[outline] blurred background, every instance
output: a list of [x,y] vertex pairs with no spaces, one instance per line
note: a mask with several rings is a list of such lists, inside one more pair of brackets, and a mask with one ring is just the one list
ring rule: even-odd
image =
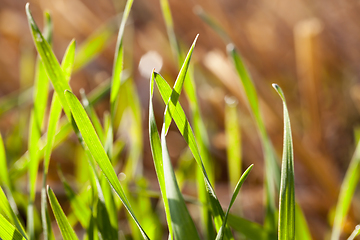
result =
[[[323,239],[330,233],[332,210],[336,203],[340,185],[356,146],[356,130],[360,120],[360,47],[360,6],[358,1],[342,1],[328,0],[308,1],[302,0],[286,1],[242,0],[168,0],[173,14],[175,33],[182,47],[186,52],[198,32],[199,38],[192,58],[195,80],[203,118],[208,132],[216,178],[216,190],[223,206],[227,207],[230,197],[226,159],[226,143],[224,131],[225,96],[232,96],[237,98],[241,131],[242,160],[243,170],[254,162],[255,166],[244,185],[238,203],[244,216],[259,223],[263,222],[263,168],[264,164],[259,137],[238,77],[226,52],[226,42],[200,18],[205,13],[213,18],[224,28],[230,39],[241,53],[258,91],[263,119],[278,155],[281,156],[283,135],[282,102],[270,85],[277,82],[283,89],[287,100],[293,132],[295,163],[296,198],[303,209],[314,239]],[[111,76],[116,38],[119,24],[117,15],[124,10],[125,1],[117,0],[31,0],[30,5],[34,17],[39,26],[43,26],[43,11],[48,10],[51,14],[54,24],[53,47],[55,53],[60,60],[68,44],[74,38],[80,46],[90,35],[102,30],[106,32],[105,50],[85,67],[72,75],[71,87],[78,96],[81,87],[88,93]],[[134,78],[142,107],[143,143],[142,162],[145,176],[150,182],[150,189],[158,189],[148,138],[148,114],[149,80],[151,69],[156,68],[172,85],[178,72],[178,65],[172,53],[158,0],[135,0],[125,32],[125,68]],[[26,90],[33,84],[36,53],[25,14],[25,0],[0,0],[0,104],[3,96],[15,95]],[[0,131],[5,138],[17,130],[22,140],[7,139],[6,146],[15,160],[27,150],[27,129],[15,129],[21,121],[27,123],[29,114],[21,115],[19,111],[30,110],[32,98],[24,99],[17,107],[8,112],[5,105],[0,106]],[[187,147],[174,124],[168,136],[169,151],[175,165]],[[69,175],[73,174],[72,152],[66,151],[71,146],[63,146],[52,155],[52,162],[60,163]],[[344,231],[350,233],[360,220],[358,191]],[[164,107],[158,95],[155,99],[155,112],[160,127]],[[96,110],[101,119],[104,112],[110,110],[106,100],[98,104]],[[50,170],[50,177],[54,187],[57,183],[57,172]],[[196,195],[195,190],[190,186],[185,189],[189,195]],[[11,152],[16,144],[21,145],[22,152]],[[180,100],[186,110],[188,105],[185,97]],[[126,152],[119,157],[125,159]]]

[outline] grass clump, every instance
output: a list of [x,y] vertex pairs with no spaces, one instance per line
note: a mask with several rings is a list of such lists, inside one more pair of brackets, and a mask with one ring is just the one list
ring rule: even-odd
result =
[[[294,156],[289,114],[283,92],[277,84],[273,85],[283,103],[284,131],[282,161],[279,167],[276,153],[266,129],[259,105],[257,90],[240,55],[232,43],[228,44],[227,50],[245,92],[245,98],[255,122],[262,147],[265,165],[264,179],[265,201],[265,215],[263,225],[230,213],[241,188],[251,171],[257,171],[253,163],[241,173],[241,139],[236,101],[228,97],[226,112],[226,138],[228,142],[228,163],[230,185],[233,190],[228,207],[224,210],[215,189],[214,163],[209,150],[209,140],[197,96],[191,59],[198,38],[198,34],[186,55],[183,53],[174,33],[171,12],[167,0],[160,0],[172,51],[180,69],[173,87],[155,70],[149,73],[150,83],[149,112],[149,141],[160,192],[150,192],[147,180],[142,176],[141,164],[142,138],[141,109],[137,92],[132,77],[124,73],[124,30],[133,2],[127,0],[119,29],[111,78],[104,85],[98,86],[93,94],[81,93],[82,101],[74,94],[69,83],[73,72],[85,66],[102,50],[109,35],[110,28],[105,28],[80,46],[80,58],[76,58],[76,42],[71,40],[60,65],[51,47],[52,27],[50,15],[45,13],[45,29],[42,34],[31,14],[29,4],[25,5],[30,29],[38,55],[33,105],[30,116],[28,150],[14,166],[8,167],[3,140],[0,134],[0,239],[73,239],[173,239],[177,240],[194,239],[243,239],[266,240],[311,239],[306,220],[295,198]],[[74,155],[74,162],[84,167],[74,180],[84,185],[75,191],[60,169],[58,170],[71,210],[64,211],[60,201],[48,183],[50,160],[54,149],[66,142],[71,133],[76,133],[80,155]],[[169,130],[173,121],[187,145],[196,169],[191,176],[196,182],[198,196],[196,200],[183,194],[183,184],[179,184],[170,156],[167,139]],[[359,177],[359,155],[357,150],[344,180],[336,210],[332,240],[339,239],[343,221],[347,214]],[[126,143],[115,134],[120,128],[121,119],[127,110],[131,113],[132,127],[126,130],[130,137],[129,161],[122,167],[123,175],[117,176],[119,167],[118,158]],[[153,99],[156,87],[165,106],[160,132],[155,117]],[[106,113],[103,119],[99,118],[93,106],[100,100],[108,98],[110,113]],[[40,215],[36,206],[36,191],[39,165],[43,158]],[[25,194],[13,183],[25,172],[29,174],[29,195]],[[229,43],[230,37],[208,16],[201,12],[203,19]],[[179,101],[183,89],[189,101],[190,119]],[[46,113],[50,83],[54,90],[47,120]],[[195,221],[192,205],[196,205],[200,211],[200,221]],[[20,216],[18,208],[27,208],[26,225]],[[61,237],[56,233],[50,211],[60,230]],[[160,198],[163,208],[155,206],[153,198]],[[354,239],[359,233],[358,226],[348,239]],[[164,210],[162,218],[158,216],[160,210]]]

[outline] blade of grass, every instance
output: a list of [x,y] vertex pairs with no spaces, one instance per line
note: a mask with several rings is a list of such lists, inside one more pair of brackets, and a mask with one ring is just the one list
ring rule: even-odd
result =
[[[176,94],[173,95],[173,91],[171,91],[171,87],[167,83],[161,76],[160,74],[154,72],[154,77],[161,95],[165,103],[167,102],[167,108],[175,122],[180,132],[184,138],[188,145],[193,155],[203,174],[207,192],[209,197],[210,205],[211,210],[214,217],[216,229],[219,230],[222,225],[222,221],[224,216],[224,213],[219,202],[219,201],[211,184],[204,166],[195,138],[193,131],[180,104],[172,99],[171,97],[176,96]],[[226,237],[231,239],[232,235],[228,226],[225,231]],[[168,101],[169,97],[171,99]]]
[[284,116],[284,138],[283,153],[281,175],[280,197],[279,200],[279,211],[278,240],[288,240],[295,239],[295,197],[294,174],[294,165],[293,146],[291,132],[290,120],[286,103],[284,95],[281,89],[277,84],[273,84],[274,89],[275,89],[281,98],[283,102]]
[[30,116],[29,133],[29,142],[28,146],[29,152],[29,183],[28,181],[29,195],[28,211],[27,222],[27,230],[30,240],[35,239],[34,210],[34,205],[36,190],[36,183],[38,167],[39,159],[39,148],[38,144],[41,136],[40,131],[37,130],[36,115],[33,109]]
[[114,34],[116,30],[115,23],[118,17],[114,17],[116,18],[112,19],[99,28],[82,43],[77,50],[74,65],[74,71],[76,71],[87,65],[91,61],[103,51],[107,45],[107,44]]
[[8,200],[7,199],[5,194],[2,188],[0,186],[0,209],[11,222],[11,223],[15,225],[16,229],[20,232],[23,237],[27,239],[27,236],[23,227],[23,226],[18,218],[12,209]]
[[226,106],[225,109],[225,129],[227,150],[228,166],[228,171],[231,189],[235,188],[237,179],[241,178],[240,177],[241,171],[241,139],[239,121],[237,107],[237,102],[235,98],[227,97],[225,99]]
[[223,229],[225,229],[227,219],[231,208],[237,196],[244,181],[245,181],[253,166],[253,164],[247,168],[241,176],[235,188],[231,198],[230,203],[224,218],[223,223],[216,237],[216,240],[222,240],[224,236],[224,232]]
[[64,92],[66,90],[70,90],[70,86],[66,80],[66,77],[60,66],[60,65],[55,56],[49,44],[45,39],[41,33],[32,16],[29,7],[29,3],[26,4],[26,12],[30,28],[35,45],[43,63],[47,74],[51,81],[55,90],[59,97],[60,101],[67,116],[70,121],[70,111],[65,99]]
[[73,212],[85,230],[86,229],[88,228],[89,221],[91,214],[90,209],[88,208],[86,203],[82,201],[82,199],[76,195],[76,194],[67,181],[63,175],[63,174],[60,168],[59,167],[58,172],[59,176],[62,183],[67,197],[70,202],[71,207]]
[[170,9],[168,0],[160,0],[160,4],[162,12],[166,26],[168,37],[170,42],[170,46],[174,56],[178,62],[180,59],[180,48],[175,36],[174,27],[171,11]]
[[106,153],[90,121],[90,120],[81,104],[74,94],[67,90],[65,93],[66,99],[70,107],[74,119],[87,147],[109,182],[138,226],[144,238],[148,240],[148,237],[142,228],[140,224],[137,219],[133,213],[132,209],[125,195],[121,185],[112,166]]
[[165,132],[165,123],[163,123],[162,131],[160,139],[155,121],[152,102],[154,77],[155,73],[153,71],[150,84],[149,125],[149,131],[151,148],[155,167],[159,182],[165,207],[170,235],[169,236],[170,239],[188,239],[189,237],[193,239],[199,239],[199,237],[193,222],[188,211],[182,195],[179,189],[171,163],[166,143]]
[[295,235],[295,239],[304,240],[310,240],[312,239],[311,235],[306,219],[300,206],[296,202],[295,209],[295,230],[296,228]]
[[[170,212],[169,207],[169,203],[167,199],[165,180],[163,165],[163,160],[162,153],[161,142],[156,123],[154,113],[152,100],[153,96],[154,85],[155,77],[155,72],[153,71],[151,75],[150,84],[149,112],[149,137],[152,155],[157,176],[160,187],[162,197],[164,205],[166,216],[169,232],[169,240],[173,240],[173,229]],[[168,95],[169,97],[171,93],[171,89],[169,85],[169,89]]]
[[118,34],[115,52],[114,58],[113,69],[112,78],[112,82],[110,98],[110,102],[111,108],[110,106],[112,117],[116,116],[114,112],[116,107],[116,102],[118,94],[120,88],[122,69],[123,71],[123,37],[126,23],[133,3],[133,0],[127,0],[123,14],[121,23]]
[[[199,35],[197,35],[190,48],[181,68],[178,75],[173,88],[170,98],[166,99],[165,101],[166,105],[169,101],[173,103],[173,105],[177,103],[183,87],[185,79],[188,69],[191,58],[197,39]],[[171,123],[172,119],[172,117],[169,111],[165,111],[165,129],[166,133],[167,133]]]
[[[37,65],[37,70],[35,74],[34,88],[34,111],[36,124],[36,128],[32,131],[38,130],[40,133],[43,125],[45,112],[47,104],[48,94],[49,81],[47,76],[42,62],[40,58],[38,58]],[[44,17],[45,21],[44,32],[45,40],[51,43],[52,33],[52,22],[50,14],[46,11]]]
[[50,204],[62,235],[63,239],[66,240],[73,240],[78,239],[74,231],[68,221],[55,195],[50,187],[48,185],[47,191],[49,199]]
[[340,238],[341,231],[342,229],[343,223],[349,210],[351,203],[353,197],[358,183],[360,178],[360,142],[358,142],[356,149],[345,175],[344,179],[341,186],[337,204],[336,207],[333,227],[332,231],[331,240],[335,240]]
[[183,240],[188,239],[200,239],[197,232],[194,224],[189,213],[177,183],[174,171],[172,167],[170,157],[167,149],[165,133],[165,124],[163,124],[161,135],[161,144],[163,163],[164,178],[165,182],[167,201],[168,201],[169,207],[173,230],[173,234],[175,239]]
[[27,240],[27,238],[23,237],[19,231],[11,224],[0,214],[0,235],[2,240]]
[[[46,186],[46,181],[49,165],[51,153],[54,143],[57,125],[61,115],[62,107],[57,93],[55,92],[53,96],[50,111],[50,116],[48,122],[48,126],[46,138],[46,145],[44,148],[44,163],[43,178],[41,194],[41,210],[43,231],[44,235],[44,239],[55,239],[52,232],[50,219],[47,207]],[[75,49],[75,42],[73,39],[70,43],[64,55],[61,67],[64,72],[67,81],[69,81],[74,61]]]
[[251,112],[255,120],[259,133],[264,155],[265,163],[265,180],[266,202],[266,208],[265,225],[270,229],[276,229],[276,212],[277,212],[275,204],[276,188],[278,189],[280,185],[279,172],[279,168],[276,161],[276,155],[273,149],[272,144],[266,130],[265,125],[261,116],[256,89],[252,80],[242,60],[240,55],[232,44],[229,44],[227,47],[228,53],[232,60],[240,78],[248,100],[250,106]]

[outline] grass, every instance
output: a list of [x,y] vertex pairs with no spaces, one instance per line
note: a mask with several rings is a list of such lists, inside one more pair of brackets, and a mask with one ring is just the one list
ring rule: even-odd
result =
[[[307,223],[300,206],[296,203],[293,144],[290,118],[283,91],[277,84],[273,85],[283,104],[284,131],[282,160],[280,165],[265,125],[259,105],[258,93],[241,56],[221,26],[202,11],[198,14],[228,43],[227,50],[245,93],[245,97],[256,126],[262,147],[265,165],[264,177],[265,215],[263,223],[254,222],[230,211],[244,183],[251,172],[259,170],[252,163],[242,173],[240,117],[236,101],[230,97],[226,100],[225,122],[229,179],[229,185],[233,190],[228,207],[224,209],[215,190],[215,176],[205,121],[202,117],[191,61],[198,35],[185,55],[182,50],[174,32],[171,12],[167,0],[160,1],[173,55],[179,66],[179,72],[173,87],[155,70],[149,73],[150,89],[148,122],[149,126],[149,141],[160,192],[150,190],[148,180],[144,177],[142,162],[142,111],[133,78],[124,73],[124,39],[125,26],[134,1],[128,0],[123,13],[116,44],[112,77],[89,94],[81,91],[81,102],[72,91],[69,82],[74,72],[81,69],[103,51],[114,30],[112,20],[77,48],[74,40],[70,42],[60,65],[51,47],[52,25],[50,14],[45,12],[45,27],[42,34],[31,14],[29,4],[25,5],[30,29],[38,55],[33,92],[33,105],[30,111],[28,151],[13,164],[8,163],[4,140],[0,134],[0,239],[6,240],[29,239],[166,239],[184,240],[189,239],[245,239],[266,240],[312,239]],[[58,172],[71,210],[66,210],[48,184],[51,156],[55,149],[68,141],[71,134],[76,134],[78,142],[76,147],[78,154],[73,154],[73,162],[82,168],[73,179],[82,187],[75,191],[59,167]],[[344,179],[336,208],[331,240],[339,239],[359,178],[359,150],[358,146]],[[168,145],[168,132],[173,121],[188,147],[188,155],[183,156],[193,162],[186,167],[176,169],[172,163]],[[161,128],[159,132],[153,101],[156,88],[165,106]],[[195,179],[198,195],[195,199],[183,194],[184,176]],[[127,164],[118,163],[118,157],[127,145],[118,135],[118,131],[125,131],[130,136]],[[43,164],[40,213],[36,206],[36,192],[41,159]],[[99,100],[107,101],[110,111],[101,118],[93,108]],[[0,106],[3,114],[14,107],[14,95],[2,98],[0,102],[9,106]],[[23,193],[16,183],[24,173],[28,173],[28,194]],[[179,101],[183,89],[189,101],[190,119]],[[48,118],[46,114],[50,83],[54,87]],[[123,129],[120,124],[130,118],[131,127]],[[18,211],[27,208],[26,224]],[[357,226],[348,239],[353,239],[360,233]],[[195,221],[193,208],[199,209],[200,214]],[[154,204],[153,198],[160,198],[160,204]],[[54,230],[53,217],[60,231]],[[25,90],[22,97],[31,98]],[[117,175],[120,165],[123,175]],[[188,173],[191,168],[197,169]]]

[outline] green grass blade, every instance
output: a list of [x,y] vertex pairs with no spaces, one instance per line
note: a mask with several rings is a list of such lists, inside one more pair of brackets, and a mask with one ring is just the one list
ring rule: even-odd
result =
[[[162,197],[164,205],[166,216],[168,227],[170,233],[168,238],[171,240],[173,239],[173,229],[172,225],[170,212],[169,208],[169,204],[167,200],[165,180],[164,174],[163,163],[162,151],[161,142],[156,123],[154,113],[152,100],[153,96],[154,84],[156,74],[152,71],[150,82],[150,88],[149,111],[149,137],[152,155],[157,176],[160,187]],[[167,84],[168,88],[168,97],[171,93],[171,88]]]
[[[45,70],[42,62],[40,58],[38,58],[36,71],[35,75],[34,86],[34,110],[36,125],[37,128],[33,129],[33,131],[37,130],[37,131],[41,132],[44,120],[45,111],[46,111],[48,95],[49,81]],[[44,37],[46,41],[50,43],[52,39],[52,21],[49,13],[45,12],[45,16]]]
[[5,149],[3,139],[1,133],[0,135],[0,185],[6,186],[8,189],[12,188],[10,186],[10,180],[8,172],[7,162]]
[[[169,99],[168,100],[167,98],[165,103],[169,102],[172,102],[173,104],[177,103],[182,90],[191,59],[192,53],[194,49],[197,39],[199,35],[197,35],[190,48],[182,66],[180,70],[174,85],[171,95]],[[172,117],[169,111],[165,111],[165,126],[166,134],[170,126],[172,119]]]
[[276,161],[276,155],[273,148],[269,137],[266,131],[265,125],[261,116],[256,89],[252,80],[241,58],[241,57],[232,44],[229,44],[227,48],[229,55],[233,61],[234,65],[239,76],[245,92],[248,102],[250,106],[251,112],[255,120],[259,133],[264,155],[265,163],[265,181],[266,203],[266,208],[265,225],[270,229],[276,229],[276,222],[277,218],[276,213],[277,212],[275,204],[276,188],[279,189],[280,183],[280,175],[279,168]]
[[[27,239],[27,236],[23,227],[20,221],[12,209],[9,202],[8,201],[2,188],[0,186],[0,209],[11,222],[12,223],[16,226],[16,229],[20,232],[23,237]],[[1,238],[1,234],[0,236]]]
[[0,239],[5,240],[26,240],[16,228],[11,224],[0,214]]
[[169,202],[169,207],[171,218],[173,230],[174,238],[179,240],[194,239],[200,239],[197,232],[194,224],[189,213],[181,193],[178,186],[173,168],[171,162],[166,143],[165,130],[165,125],[164,123],[161,133],[161,145],[163,161],[163,168],[167,199],[164,199]]
[[119,29],[116,46],[113,66],[112,79],[112,84],[110,97],[111,111],[113,117],[116,106],[116,100],[119,92],[121,80],[121,76],[123,68],[123,37],[126,23],[133,3],[133,0],[127,0],[122,18],[121,24]]
[[35,239],[34,218],[34,209],[33,207],[35,199],[36,189],[36,182],[38,169],[39,159],[39,140],[41,136],[40,131],[37,130],[36,115],[33,109],[30,116],[29,131],[29,142],[28,146],[29,152],[29,180],[28,184],[29,192],[29,201],[28,208],[27,225],[28,233],[30,240]]
[[360,235],[360,225],[357,225],[352,233],[347,240],[353,240],[358,236]]
[[41,33],[32,16],[29,7],[29,3],[26,3],[26,12],[30,28],[33,38],[35,45],[43,63],[47,74],[51,81],[55,90],[58,95],[64,109],[64,111],[70,120],[70,111],[65,99],[64,92],[66,90],[70,90],[70,87],[66,80],[66,77],[60,66],[60,65],[55,56],[49,44],[45,39]]
[[92,125],[90,120],[81,104],[74,94],[69,91],[65,92],[66,99],[69,105],[75,121],[78,128],[82,136],[87,147],[111,185],[136,223],[144,238],[148,240],[148,238],[134,214],[128,201],[125,195],[121,185],[112,166],[108,157]]
[[[54,93],[52,100],[50,111],[50,116],[49,116],[47,133],[46,138],[46,145],[44,148],[44,159],[43,180],[41,194],[41,211],[43,231],[44,235],[44,239],[55,239],[52,232],[50,219],[47,207],[46,186],[46,179],[48,171],[51,153],[52,151],[55,139],[57,125],[61,115],[62,106],[57,93]],[[71,80],[70,79],[73,63],[74,65],[75,46],[75,42],[73,39],[65,52],[61,66],[67,81]]]
[[204,11],[200,6],[195,6],[194,11],[196,15],[197,15],[207,24],[221,37],[226,44],[230,43],[231,41],[231,39],[224,29],[220,26],[218,22]]
[[249,221],[249,220],[230,214],[229,213],[227,222],[234,230],[240,233],[246,237],[247,239],[254,240],[275,240],[277,237],[276,233],[273,232],[268,230],[262,226],[257,223]]
[[[221,228],[224,215],[223,211],[213,188],[211,184],[202,161],[198,147],[195,138],[194,133],[191,128],[190,124],[185,115],[184,111],[181,106],[177,101],[173,101],[172,97],[177,95],[172,94],[171,88],[163,78],[159,74],[154,72],[155,81],[159,89],[161,95],[165,103],[167,103],[167,108],[175,122],[180,132],[184,138],[188,145],[193,155],[203,174],[205,183],[209,198],[211,210],[214,217],[216,229],[218,230]],[[225,234],[227,238],[233,238],[229,228],[226,228]]]
[[350,207],[351,203],[353,197],[358,183],[360,178],[360,142],[358,142],[357,147],[347,170],[343,181],[340,190],[340,192],[336,208],[333,227],[332,231],[331,240],[335,240],[340,238],[341,230],[345,219]]
[[170,44],[171,49],[175,58],[178,60],[180,59],[180,48],[175,36],[174,27],[171,11],[170,9],[168,0],[160,0],[160,4],[162,12],[166,26],[167,32],[169,38]]
[[59,173],[60,179],[62,183],[67,197],[70,202],[71,208],[84,229],[87,229],[89,222],[91,214],[91,212],[86,203],[82,201],[82,199],[76,195],[74,191],[68,183],[62,173],[60,169],[59,168]]
[[63,239],[66,240],[73,240],[78,239],[75,233],[67,219],[55,195],[50,187],[48,187],[47,190],[50,204],[62,235]]
[[241,156],[241,139],[239,121],[238,113],[237,108],[237,101],[233,98],[225,98],[226,105],[225,110],[225,129],[227,150],[228,166],[228,170],[230,185],[231,189],[235,188],[237,181],[240,177],[241,173],[241,163],[242,165]]
[[77,50],[74,65],[74,72],[80,69],[91,61],[103,51],[107,45],[107,44],[114,34],[116,30],[114,22],[114,18],[107,23],[103,26],[98,29],[81,44],[79,46]]
[[274,89],[277,91],[283,102],[284,114],[284,135],[283,156],[282,160],[281,181],[280,191],[279,206],[279,220],[278,233],[279,231],[278,240],[288,240],[295,239],[295,196],[294,173],[294,164],[293,147],[290,120],[288,112],[284,95],[281,89],[277,84],[273,84]]
[[295,235],[295,239],[304,240],[310,240],[312,239],[310,231],[305,217],[301,208],[297,203],[295,206],[295,230],[296,228]]
[[224,218],[222,227],[220,229],[216,237],[216,240],[222,240],[224,236],[224,232],[223,229],[225,229],[227,219],[231,208],[237,196],[244,181],[245,181],[253,166],[253,164],[247,168],[240,178],[234,190],[233,194],[231,198],[230,203]]
[[[84,108],[89,116],[95,128],[96,132],[101,140],[104,141],[104,132],[102,128],[100,120],[95,111],[92,105],[90,105],[90,103],[83,89],[80,89],[81,99],[82,105],[83,103]],[[113,136],[112,134],[111,137]]]

